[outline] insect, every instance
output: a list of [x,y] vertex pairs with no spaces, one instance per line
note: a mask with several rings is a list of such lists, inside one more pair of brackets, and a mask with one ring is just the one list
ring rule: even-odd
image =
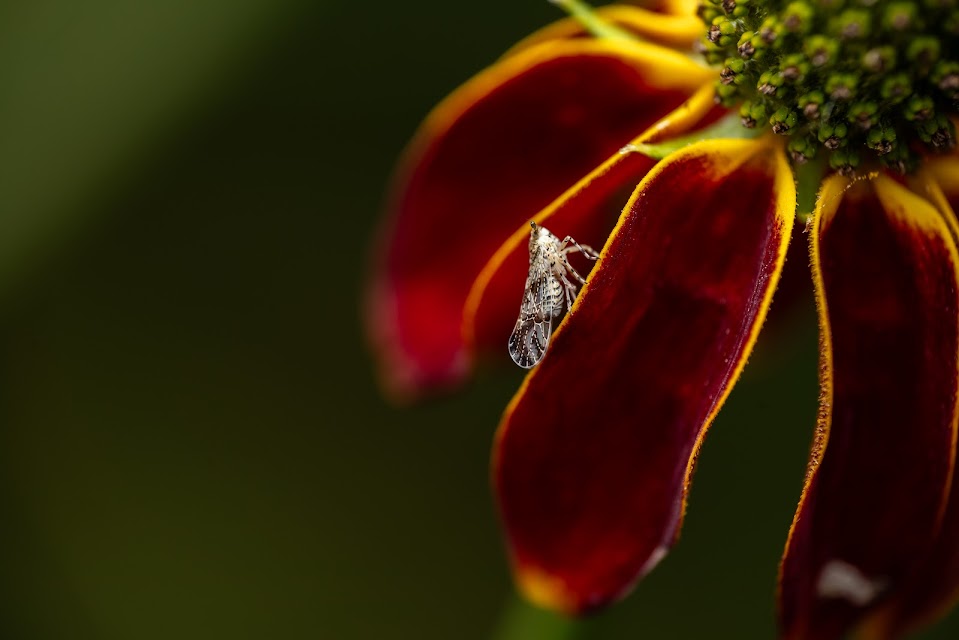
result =
[[553,319],[561,316],[564,306],[570,310],[578,287],[570,280],[570,276],[581,284],[585,284],[584,278],[572,267],[567,258],[569,253],[578,251],[591,260],[598,260],[599,254],[593,248],[577,243],[570,235],[561,240],[547,229],[530,221],[531,230],[529,244],[529,269],[518,319],[508,342],[509,353],[515,363],[522,368],[529,369],[539,363],[543,357],[550,341]]

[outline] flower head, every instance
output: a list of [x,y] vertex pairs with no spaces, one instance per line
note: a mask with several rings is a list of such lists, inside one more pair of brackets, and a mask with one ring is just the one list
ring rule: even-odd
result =
[[[662,558],[677,538],[700,444],[747,361],[772,300],[797,217],[806,222],[821,334],[820,405],[807,476],[781,566],[780,623],[785,638],[835,638],[858,626],[882,637],[897,635],[943,613],[959,588],[959,490],[953,490],[959,399],[959,157],[954,151],[959,79],[959,10],[953,0],[725,0],[696,7],[669,1],[656,13],[631,6],[609,6],[594,13],[570,0],[562,3],[579,15],[532,35],[445,100],[427,119],[402,162],[368,304],[368,322],[387,388],[402,398],[463,381],[479,358],[494,354],[503,361],[530,265],[530,221],[603,250],[540,362],[529,374],[502,417],[493,450],[493,480],[517,582],[530,599],[573,614],[600,608],[621,597]],[[797,200],[816,202],[812,211],[797,211]]]

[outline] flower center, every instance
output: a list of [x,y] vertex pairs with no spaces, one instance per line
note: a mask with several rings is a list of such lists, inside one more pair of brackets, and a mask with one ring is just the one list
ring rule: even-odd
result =
[[830,167],[851,174],[864,162],[876,161],[903,174],[914,169],[923,153],[945,151],[956,145],[955,125],[950,118],[959,115],[959,0],[701,0],[699,14],[708,27],[700,48],[709,63],[723,66],[717,84],[717,100],[728,107],[738,106],[744,127],[770,127],[775,133],[788,137],[788,151],[795,162],[804,163],[819,154],[827,154]]

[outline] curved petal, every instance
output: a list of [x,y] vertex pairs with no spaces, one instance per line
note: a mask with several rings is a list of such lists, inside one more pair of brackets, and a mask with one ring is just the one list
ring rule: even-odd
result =
[[959,254],[945,219],[929,202],[882,174],[870,185],[851,188],[844,178],[830,177],[821,191],[810,243],[821,326],[821,385],[820,415],[804,490],[789,536],[781,568],[780,611],[785,638],[826,640],[843,637],[876,605],[894,595],[929,550],[940,527],[954,467],[959,375]]
[[[880,638],[898,637],[908,632],[913,632],[942,616],[959,601],[959,492],[954,478],[942,525],[935,544],[918,569],[900,591],[870,622],[865,637]],[[927,172],[920,172],[913,182],[917,191],[923,194],[940,212],[952,232],[953,240],[959,239],[959,226],[953,210],[935,179]]]
[[620,597],[662,558],[677,536],[696,454],[707,428],[737,378],[754,343],[782,266],[794,216],[795,194],[792,174],[776,141],[711,140],[692,145],[667,158],[648,174],[634,193],[570,315],[563,321],[542,363],[528,377],[506,411],[496,437],[492,474],[518,583],[530,599],[544,606],[570,612],[590,611]]
[[380,356],[382,381],[398,397],[414,394],[428,386],[457,383],[471,364],[461,338],[463,303],[476,276],[491,254],[518,226],[647,127],[680,104],[702,85],[708,72],[679,55],[651,45],[578,40],[545,43],[494,65],[457,90],[427,118],[403,159],[394,187],[388,227],[379,245],[366,310],[367,329]]
[[[618,152],[534,216],[531,219],[563,236],[570,235],[580,242],[601,249],[635,187],[658,161],[642,154]],[[464,340],[473,353],[489,352],[505,357],[504,346],[515,321],[528,268],[528,252],[529,226],[524,222],[492,256],[475,281],[468,296],[464,317]],[[653,144],[714,122],[725,110],[715,108],[713,87],[707,84],[685,103],[633,140],[633,144],[648,143]],[[592,264],[581,262],[585,272]]]
[[[596,16],[612,25],[634,34],[641,39],[680,49],[691,50],[692,44],[704,35],[706,29],[701,20],[693,14],[679,14],[661,13],[630,5],[608,5],[594,9]],[[555,22],[535,32],[522,40],[508,51],[505,55],[510,56],[537,44],[551,40],[584,37],[590,35],[577,19],[570,17]]]
[[936,158],[928,162],[928,170],[933,179],[938,183],[954,211],[959,211],[959,153],[954,153],[950,155]]

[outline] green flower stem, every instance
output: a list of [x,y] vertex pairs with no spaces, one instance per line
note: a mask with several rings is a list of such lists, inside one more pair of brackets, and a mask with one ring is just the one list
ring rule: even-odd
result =
[[558,6],[565,11],[572,17],[579,21],[588,32],[598,38],[630,41],[634,42],[641,39],[637,36],[608,23],[596,14],[591,6],[579,0],[549,0],[554,4]]
[[584,637],[585,622],[567,618],[532,606],[515,595],[506,606],[499,623],[492,636],[493,640],[580,640]]
[[741,124],[739,116],[735,114],[730,114],[709,127],[686,136],[680,137],[656,144],[630,144],[622,149],[621,153],[637,152],[655,159],[661,159],[693,143],[709,139],[750,139],[758,137],[762,132],[757,130],[744,128]]

